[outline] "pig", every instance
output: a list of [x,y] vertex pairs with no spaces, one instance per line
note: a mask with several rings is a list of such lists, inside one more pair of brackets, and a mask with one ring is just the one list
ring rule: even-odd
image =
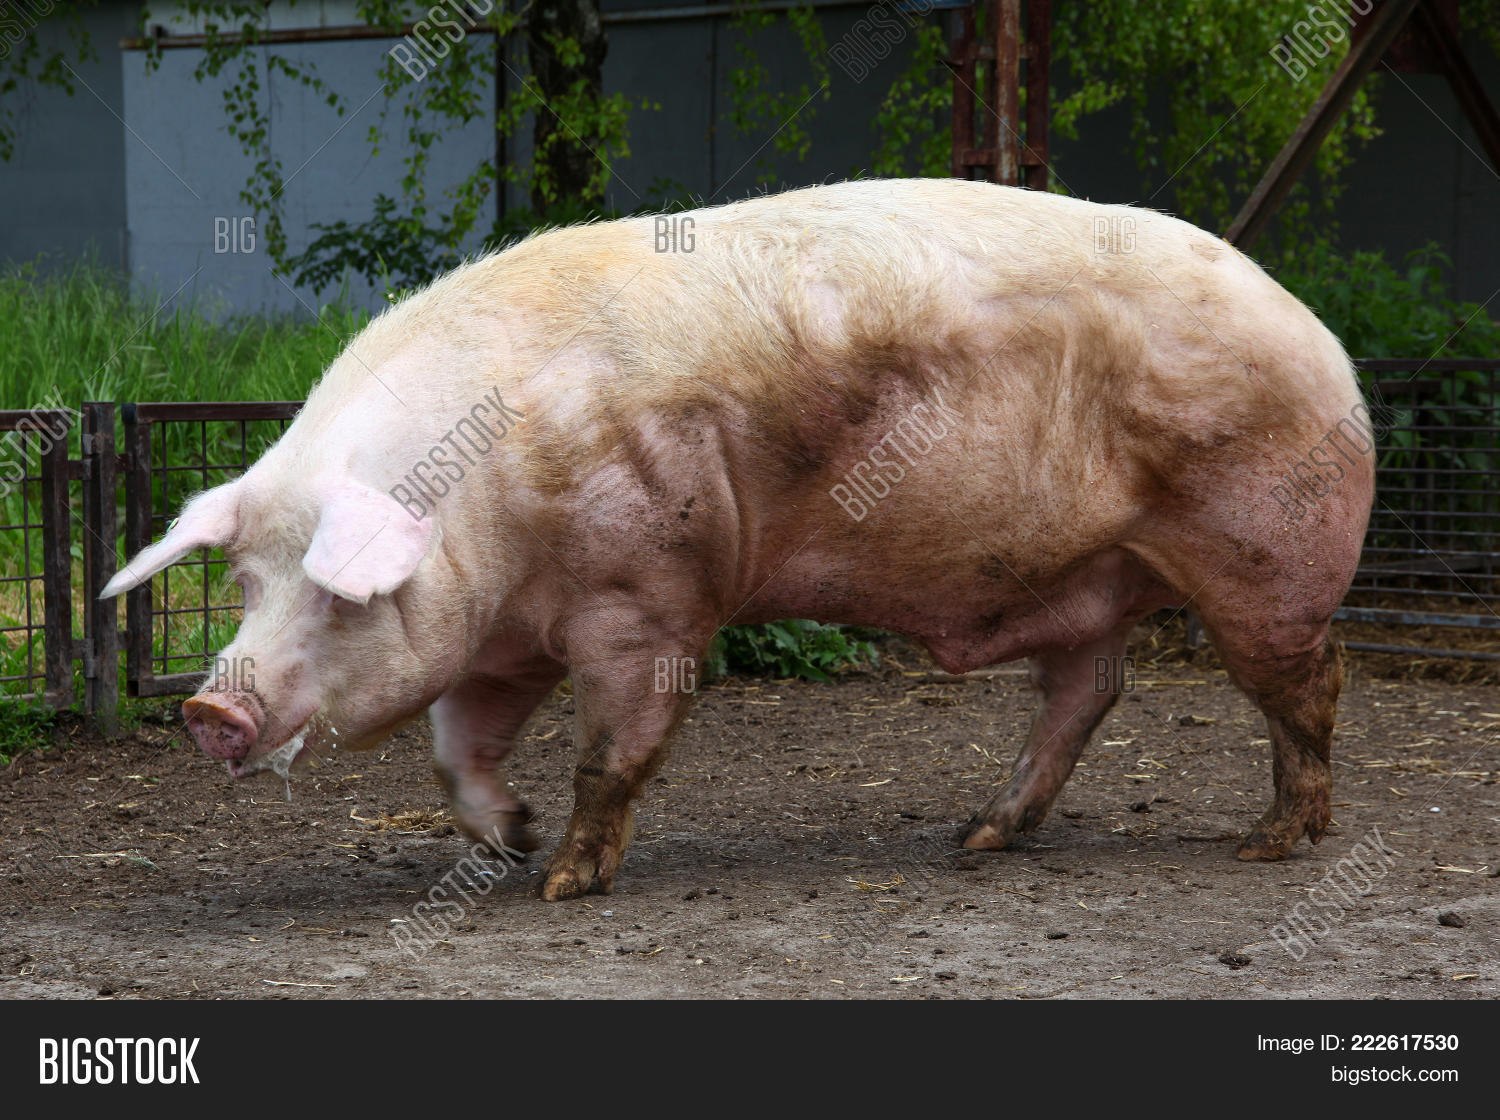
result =
[[1161,213],[961,180],[869,180],[822,186],[681,214],[557,228],[467,263],[376,317],[332,363],[283,437],[239,478],[192,498],[165,537],[133,558],[102,591],[119,595],[195,549],[222,547],[245,597],[243,623],[219,662],[254,674],[214,674],[182,710],[197,744],[237,777],[335,746],[367,749],[428,709],[438,771],[461,829],[494,847],[534,851],[528,811],[502,770],[530,714],[569,675],[577,707],[573,813],[540,881],[549,901],[611,890],[632,832],[632,802],[660,765],[692,691],[663,685],[662,665],[695,665],[722,626],[796,617],[881,628],[910,637],[952,674],[1026,657],[1041,704],[1010,776],[961,833],[965,847],[995,851],[1037,828],[1128,678],[1120,671],[1131,627],[1157,610],[1191,608],[1269,728],[1274,799],[1237,850],[1243,860],[1278,860],[1330,825],[1330,747],[1343,671],[1328,628],[1355,571],[1374,490],[1368,419],[1349,358],[1316,316],[1226,241]]

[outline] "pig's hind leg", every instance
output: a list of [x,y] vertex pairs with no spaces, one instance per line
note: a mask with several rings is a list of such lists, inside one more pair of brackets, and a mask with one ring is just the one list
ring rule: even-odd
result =
[[1232,680],[1250,696],[1267,720],[1273,751],[1274,800],[1239,848],[1238,857],[1243,860],[1278,860],[1288,855],[1302,835],[1318,843],[1331,823],[1331,743],[1343,673],[1340,652],[1327,635],[1327,622],[1278,628],[1273,636],[1240,627],[1210,628]]
[[473,676],[457,684],[432,705],[430,716],[435,732],[434,762],[436,771],[447,792],[456,823],[464,833],[501,856],[500,844],[513,853],[533,852],[539,845],[528,826],[532,811],[507,788],[502,767],[528,718],[562,677],[561,667],[514,680],[492,680]]
[[1329,636],[1329,626],[1358,561],[1362,532],[1324,532],[1334,544],[1321,546],[1304,535],[1264,535],[1273,545],[1233,540],[1234,555],[1207,556],[1213,565],[1193,601],[1233,683],[1247,694],[1266,719],[1272,748],[1274,800],[1239,848],[1241,860],[1276,860],[1286,857],[1303,835],[1316,844],[1330,827],[1332,790],[1331,747],[1343,675],[1341,655]]
[[1028,833],[1040,826],[1075,766],[1094,730],[1116,701],[1123,685],[1124,653],[1131,624],[1123,624],[1108,635],[1070,650],[1051,651],[1031,658],[1031,680],[1041,694],[1042,702],[1007,783],[969,823],[963,844],[967,849],[1003,849],[1019,834]]

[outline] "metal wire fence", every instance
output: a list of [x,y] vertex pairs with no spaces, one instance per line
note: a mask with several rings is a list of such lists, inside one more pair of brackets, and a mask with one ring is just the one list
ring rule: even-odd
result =
[[24,411],[0,411],[0,546],[7,561],[0,573],[0,697],[43,701],[58,708],[70,704],[73,692],[73,662],[70,521],[67,493],[70,467],[69,444],[76,413],[66,409],[39,409]]
[[[1453,632],[1500,632],[1500,359],[1443,359],[1426,361],[1370,360],[1360,361],[1376,437],[1377,471],[1376,498],[1357,576],[1339,616],[1344,620],[1404,627],[1441,628]],[[1350,648],[1441,656],[1500,658],[1493,652],[1385,642],[1350,641]]]
[[[123,408],[126,552],[132,554],[161,536],[189,496],[241,475],[281,434],[302,404],[298,402],[254,402],[246,403],[169,403],[128,405]],[[127,595],[125,641],[128,688],[133,696],[158,696],[196,690],[207,663],[228,641],[241,617],[240,595],[227,578],[227,565],[219,550],[202,550],[168,567],[150,584]]]

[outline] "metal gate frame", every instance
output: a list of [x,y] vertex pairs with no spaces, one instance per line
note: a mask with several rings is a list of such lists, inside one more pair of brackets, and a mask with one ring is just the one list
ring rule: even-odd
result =
[[[251,464],[245,454],[245,423],[257,421],[290,421],[302,407],[302,401],[271,401],[267,402],[163,403],[136,403],[122,405],[125,450],[120,462],[125,475],[125,543],[127,555],[133,555],[153,542],[155,521],[169,521],[176,511],[153,513],[153,472],[165,487],[168,475],[180,472],[199,472],[207,488],[209,471],[231,469],[246,470]],[[151,580],[126,594],[126,623],[123,636],[128,693],[134,697],[156,697],[195,692],[206,677],[206,672],[157,673],[151,653],[155,617],[160,613],[169,618],[183,613],[203,616],[206,631],[211,613],[227,608],[211,603],[207,582],[207,550],[199,551],[199,561],[181,560],[178,565],[204,564],[202,607],[176,610],[167,604],[158,612],[153,604]],[[241,457],[237,463],[152,466],[153,431],[169,423],[199,423],[206,447],[206,424],[225,421],[241,423]]]
[[[7,631],[25,633],[29,651],[35,633],[40,629],[43,637],[43,673],[33,674],[29,652],[27,678],[41,681],[41,688],[15,699],[39,699],[52,709],[66,707],[73,702],[73,663],[82,650],[74,642],[72,622],[71,531],[68,487],[76,465],[69,457],[69,445],[76,412],[66,409],[41,409],[33,410],[0,410],[0,432],[20,433],[22,445],[22,522],[6,528],[19,528],[26,538],[24,567],[21,575],[0,577],[0,582],[22,582],[26,599],[26,622]],[[42,542],[43,621],[39,628],[31,621],[30,586],[38,577],[31,568],[30,531],[39,530]],[[23,488],[34,482],[40,485],[40,522],[31,522]],[[30,474],[29,440],[34,435],[41,443],[37,475]]]

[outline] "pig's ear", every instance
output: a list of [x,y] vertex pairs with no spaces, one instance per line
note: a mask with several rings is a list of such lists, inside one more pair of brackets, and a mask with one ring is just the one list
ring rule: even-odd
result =
[[111,598],[147,582],[158,572],[197,549],[221,546],[231,541],[237,533],[239,495],[234,482],[202,493],[189,502],[162,540],[144,549],[126,564],[107,584],[101,593],[101,599]]
[[344,483],[325,491],[318,526],[301,565],[309,578],[334,595],[363,605],[376,595],[389,594],[408,580],[426,554],[432,533],[430,520],[415,520],[404,507],[388,495],[363,485]]

